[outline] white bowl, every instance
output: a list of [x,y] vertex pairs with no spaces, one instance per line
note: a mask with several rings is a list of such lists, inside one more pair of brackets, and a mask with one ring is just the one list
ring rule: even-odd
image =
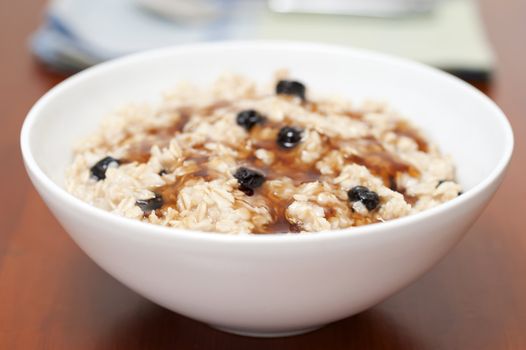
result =
[[[279,42],[228,42],[182,46],[141,53],[99,65],[77,74],[52,89],[36,103],[27,116],[21,134],[21,146],[26,168],[36,188],[51,210],[79,246],[99,265],[120,281],[147,298],[171,310],[233,333],[262,336],[276,336],[300,333],[357,313],[379,302],[413,281],[429,269],[455,245],[481,212],[497,189],[512,153],[513,137],[509,123],[496,105],[476,89],[450,75],[417,63],[372,52],[318,44]],[[88,205],[69,194],[63,188],[64,171],[72,159],[72,146],[75,140],[94,130],[105,113],[128,102],[150,100],[182,79],[207,84],[225,70],[243,73],[259,81],[269,81],[275,69],[290,68],[293,75],[304,82],[310,90],[325,93],[335,92],[355,100],[366,98],[383,99],[423,129],[444,152],[452,155],[457,167],[458,179],[466,191],[460,197],[419,214],[383,223],[343,230],[302,235],[280,235],[236,236],[171,229],[123,218]]]

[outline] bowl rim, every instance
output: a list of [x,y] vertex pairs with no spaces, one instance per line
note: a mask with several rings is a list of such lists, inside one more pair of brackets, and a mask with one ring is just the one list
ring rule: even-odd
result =
[[[23,123],[20,136],[20,143],[23,159],[28,172],[34,176],[50,193],[64,204],[93,217],[99,217],[112,223],[152,237],[166,237],[174,239],[183,239],[214,242],[238,242],[271,243],[327,240],[376,234],[420,222],[462,205],[477,196],[501,176],[509,163],[513,152],[514,138],[510,123],[500,108],[488,97],[474,87],[458,78],[436,68],[408,59],[364,49],[330,44],[279,40],[255,40],[245,41],[232,40],[178,45],[140,52],[107,61],[86,69],[64,80],[46,92],[30,109]],[[39,166],[33,156],[30,145],[31,132],[41,110],[53,99],[63,91],[82,82],[87,77],[124,65],[161,56],[192,52],[197,53],[224,49],[236,49],[247,50],[256,49],[309,50],[323,52],[328,55],[337,54],[344,54],[364,57],[375,61],[397,65],[404,68],[418,69],[439,79],[443,79],[462,88],[488,107],[504,131],[505,148],[495,168],[480,182],[460,196],[437,206],[418,213],[384,222],[355,227],[302,234],[271,233],[267,234],[230,234],[173,228],[144,222],[120,216],[89,204],[75,197],[62,187],[49,178]]]

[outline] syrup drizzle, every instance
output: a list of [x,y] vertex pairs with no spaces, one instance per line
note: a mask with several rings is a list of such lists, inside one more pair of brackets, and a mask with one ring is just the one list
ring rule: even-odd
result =
[[[289,120],[285,119],[284,123],[275,123],[268,121],[262,125],[256,125],[247,135],[246,143],[242,145],[228,145],[238,150],[239,166],[245,166],[256,169],[264,174],[268,181],[288,177],[296,187],[305,183],[325,180],[315,166],[316,162],[306,164],[301,161],[301,144],[291,149],[282,149],[275,140],[279,129],[285,125],[295,125]],[[416,198],[406,195],[404,189],[397,189],[396,180],[403,172],[417,178],[420,174],[417,169],[399,159],[397,156],[387,151],[378,140],[371,136],[357,139],[330,138],[321,134],[323,143],[320,160],[331,151],[349,147],[358,152],[345,155],[345,165],[354,163],[366,166],[372,174],[381,178],[386,186],[402,193],[410,204],[414,204]],[[183,132],[186,125],[194,114],[211,115],[215,110],[229,106],[228,102],[220,101],[198,110],[187,107],[181,107],[175,111],[180,116],[172,126],[148,129],[146,139],[130,147],[124,162],[146,163],[150,157],[150,149],[154,144],[164,148],[176,134]],[[156,211],[157,215],[162,215],[163,210],[169,207],[176,207],[178,193],[188,182],[203,179],[210,181],[218,177],[208,166],[209,156],[203,148],[198,155],[189,153],[184,160],[195,163],[195,170],[183,176],[177,177],[174,183],[156,188],[152,190],[163,197],[164,206]],[[286,210],[293,199],[282,199],[271,192],[264,184],[261,189],[255,191],[255,196],[262,196],[274,220],[271,224],[258,228],[258,233],[275,233],[300,232],[302,228],[287,221]],[[414,140],[421,151],[427,152],[428,146],[416,130],[404,122],[399,122],[392,131],[399,135],[407,136]],[[363,216],[353,211],[352,216],[355,225],[363,225],[378,221],[374,216]],[[259,149],[263,149],[273,154],[274,160],[270,166],[266,164],[254,154]],[[311,102],[303,102],[309,110],[320,112],[318,105]],[[362,115],[357,112],[346,112],[347,116],[353,119],[361,119]],[[325,208],[326,219],[336,215],[334,208]]]

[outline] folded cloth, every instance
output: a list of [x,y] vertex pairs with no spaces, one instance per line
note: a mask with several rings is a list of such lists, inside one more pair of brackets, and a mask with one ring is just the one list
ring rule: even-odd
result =
[[176,21],[170,21],[154,13],[132,0],[57,0],[52,2],[48,9],[45,24],[32,36],[32,51],[43,61],[58,70],[79,70],[102,61],[135,52],[160,47],[202,41],[233,39],[248,39],[254,36],[252,32],[253,27],[250,22],[249,15],[255,16],[265,8],[264,2],[257,0],[222,0],[222,11],[219,15],[204,21],[195,18]]
[[[486,78],[493,68],[493,55],[484,35],[474,0],[442,0],[431,13],[402,16],[391,18],[377,18],[308,14],[280,14],[268,10],[264,0],[198,0],[202,2],[210,2],[210,7],[200,13],[190,6],[183,6],[188,0],[171,0],[179,6],[171,7],[168,16],[160,16],[167,2],[148,0],[54,0],[49,7],[45,23],[32,38],[32,51],[44,62],[58,70],[75,71],[106,60],[130,53],[155,48],[199,41],[209,41],[231,39],[283,39],[327,42],[366,48],[407,57],[472,78]],[[156,6],[148,9],[144,5],[150,1]]]
[[61,26],[59,21],[50,14],[45,25],[34,34],[32,42],[32,51],[45,63],[56,70],[63,71],[77,71],[95,64],[104,60],[104,58],[97,56],[95,52],[91,52],[86,48],[82,47],[81,43],[73,37],[70,34],[65,28]]

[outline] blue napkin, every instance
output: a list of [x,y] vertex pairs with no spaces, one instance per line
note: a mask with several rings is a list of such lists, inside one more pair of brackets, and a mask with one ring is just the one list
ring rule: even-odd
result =
[[[493,68],[493,54],[484,34],[474,0],[443,0],[429,13],[389,18],[370,18],[355,16],[312,14],[280,14],[268,10],[266,0],[54,0],[49,7],[45,22],[32,38],[32,50],[39,58],[53,68],[64,71],[76,71],[103,61],[138,51],[193,42],[229,39],[277,39],[317,41],[361,47],[407,57],[444,69],[471,80],[485,80]],[[146,3],[163,2],[179,11],[169,19],[147,8]],[[211,17],[192,16],[185,5],[199,9],[200,5],[209,4],[216,10]]]
[[48,9],[44,24],[32,37],[31,46],[34,53],[45,63],[58,70],[75,71],[112,58],[139,51],[160,47],[200,41],[209,41],[227,39],[246,39],[254,37],[254,20],[265,8],[265,0],[215,0],[221,10],[215,17],[204,20],[189,19],[169,20],[150,11],[133,0],[60,0],[52,2]]

